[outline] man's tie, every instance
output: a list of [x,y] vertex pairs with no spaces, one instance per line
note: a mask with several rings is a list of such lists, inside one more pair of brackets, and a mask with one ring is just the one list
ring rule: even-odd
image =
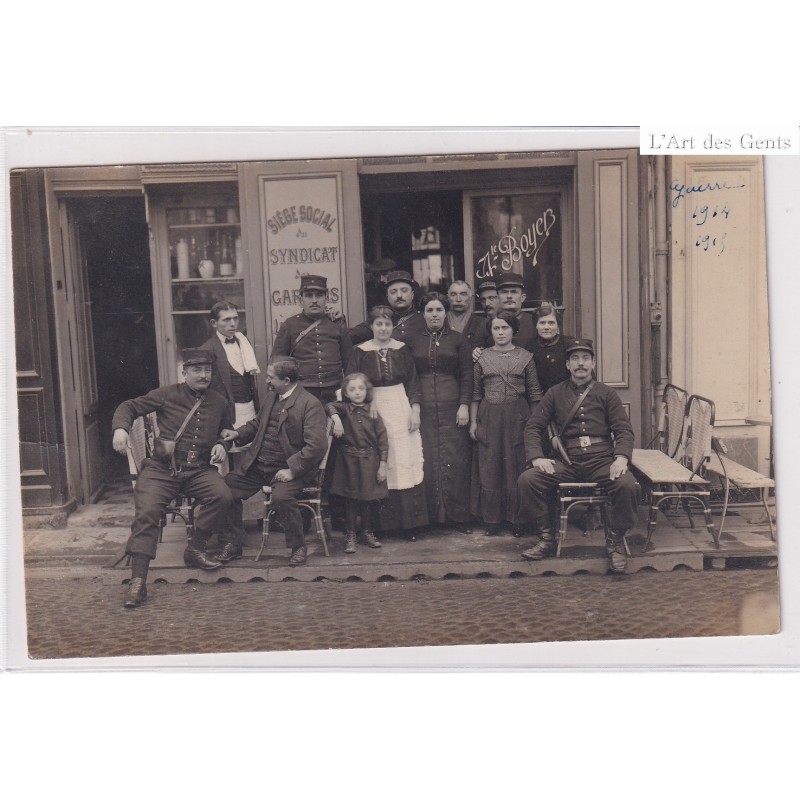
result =
[[226,336],[225,340],[225,344],[234,344],[236,343],[236,339],[237,338],[233,337],[227,338]]

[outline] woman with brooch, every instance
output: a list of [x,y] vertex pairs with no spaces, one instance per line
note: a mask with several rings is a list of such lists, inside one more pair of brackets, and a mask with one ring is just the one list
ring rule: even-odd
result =
[[387,469],[388,498],[380,503],[380,531],[403,530],[411,541],[429,524],[423,485],[423,455],[420,431],[420,388],[413,357],[409,348],[403,343],[392,338],[393,326],[391,307],[380,305],[370,309],[368,320],[374,338],[354,347],[347,368],[347,373],[364,373],[373,387],[373,407],[381,417],[386,428],[389,447]]
[[450,328],[446,321],[449,308],[449,298],[437,292],[429,292],[420,297],[419,308],[426,326],[405,339],[414,359],[421,390],[421,430],[424,459],[424,484],[428,516],[431,523],[454,527],[462,533],[471,533],[469,500],[472,454],[472,443],[469,436],[469,408],[473,387],[473,367],[470,343],[466,337]]

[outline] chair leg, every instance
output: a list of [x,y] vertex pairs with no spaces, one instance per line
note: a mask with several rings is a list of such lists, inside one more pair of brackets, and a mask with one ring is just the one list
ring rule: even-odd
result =
[[558,534],[557,538],[556,557],[560,557],[562,546],[566,538],[568,525],[568,517],[570,506],[571,505],[562,499]]
[[258,562],[267,543],[270,530],[270,519],[272,511],[268,506],[265,510],[265,515],[263,519],[262,532],[262,538],[260,547],[255,559],[256,562]]
[[317,504],[313,510],[313,517],[317,533],[322,543],[324,551],[326,557],[329,557],[329,553],[325,529],[321,511],[321,504]]
[[657,516],[659,508],[655,498],[651,498],[651,503],[648,521],[646,539],[641,553],[646,553],[651,540],[652,535],[655,529],[657,520]]
[[699,500],[699,497],[698,500],[702,505],[707,528],[717,549],[720,549],[720,535],[714,527],[710,509],[707,504]]
[[720,537],[721,537],[726,519],[729,502],[730,487],[730,483],[726,473],[724,480],[724,491],[722,515],[721,518],[719,532]]
[[771,537],[774,542],[776,539],[776,535],[775,528],[772,516],[768,506],[768,489],[765,487],[761,489],[761,496],[762,502],[770,528]]

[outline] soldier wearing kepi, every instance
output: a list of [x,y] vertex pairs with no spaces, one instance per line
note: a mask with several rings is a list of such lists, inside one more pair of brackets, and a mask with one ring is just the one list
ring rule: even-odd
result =
[[343,369],[349,359],[352,348],[350,335],[342,317],[333,322],[326,313],[327,278],[315,275],[302,275],[301,279],[300,292],[302,312],[284,321],[277,334],[270,357],[272,361],[282,358],[289,357],[296,359],[300,372],[299,384],[323,403],[336,401],[336,391],[340,386],[344,373]]
[[[536,411],[529,417],[525,430],[525,448],[528,468],[518,479],[521,516],[532,522],[541,540],[534,547],[522,553],[523,558],[536,561],[555,553],[555,539],[550,525],[549,496],[561,482],[597,482],[607,490],[611,501],[610,533],[605,541],[611,570],[618,573],[624,572],[627,564],[624,536],[637,520],[635,479],[628,471],[634,443],[633,430],[618,394],[605,384],[594,381],[592,375],[596,365],[592,340],[573,339],[566,342],[567,369],[572,377],[548,389]],[[560,435],[570,463],[545,457],[543,449],[547,428],[551,422]]]
[[207,540],[214,531],[223,527],[232,501],[230,490],[214,465],[224,462],[229,445],[223,442],[220,432],[232,426],[231,408],[225,397],[210,389],[213,355],[204,349],[185,349],[182,354],[185,382],[155,389],[143,396],[123,402],[116,410],[112,422],[114,450],[126,454],[132,424],[136,418],[155,411],[160,435],[156,442],[154,456],[146,461],[135,484],[135,514],[126,551],[131,556],[132,578],[124,607],[135,608],[146,600],[146,580],[150,561],[155,557],[159,535],[159,521],[166,506],[179,493],[192,496],[199,501],[194,532],[184,555],[185,566],[206,569],[219,568],[223,564],[205,551]]
[[[416,292],[419,287],[409,272],[400,270],[388,273],[386,277],[386,292],[387,302],[393,313],[393,327],[392,338],[398,341],[405,341],[409,335],[420,332],[425,328],[425,323],[421,314],[416,307]],[[360,344],[372,340],[373,333],[369,320],[350,329],[351,338],[354,345]]]
[[511,272],[507,272],[496,277],[496,287],[499,300],[499,310],[509,311],[516,316],[520,324],[519,331],[513,336],[513,344],[532,352],[533,345],[536,337],[536,330],[531,314],[521,311],[526,297],[524,281],[521,275]]

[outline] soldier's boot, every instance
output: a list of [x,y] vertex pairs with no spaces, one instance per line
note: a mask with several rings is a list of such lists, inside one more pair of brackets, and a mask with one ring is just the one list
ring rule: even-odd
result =
[[350,529],[345,531],[345,545],[344,552],[349,554],[356,553],[356,534],[354,530]]
[[129,589],[124,602],[124,607],[129,609],[138,607],[144,603],[147,597],[147,589],[145,579],[138,577],[133,577],[130,582]]
[[624,538],[626,531],[620,532],[611,530],[606,537],[606,550],[609,557],[610,570],[614,573],[620,574],[626,572],[627,562],[627,556]]
[[528,560],[541,560],[547,557],[554,555],[556,550],[556,541],[550,526],[549,518],[543,517],[535,521],[534,526],[534,531],[540,538],[539,542],[531,548],[521,553],[522,557]]
[[369,528],[364,528],[361,532],[359,538],[362,543],[371,548],[379,548],[383,545],[375,538],[373,531]]

